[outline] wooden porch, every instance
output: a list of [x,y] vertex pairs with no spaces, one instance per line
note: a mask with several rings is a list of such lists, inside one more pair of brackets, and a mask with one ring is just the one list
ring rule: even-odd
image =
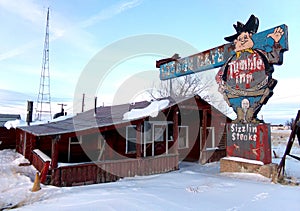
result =
[[[167,155],[161,155],[152,157],[129,159],[93,162],[74,164],[69,163],[65,164],[63,163],[59,163],[57,168],[50,169],[48,177],[51,185],[60,186],[71,186],[93,184],[99,183],[112,182],[125,177],[132,177],[137,175],[142,176],[163,173],[175,170],[178,170],[178,154],[169,154]],[[37,167],[38,170],[41,171],[41,177],[45,177],[43,170],[49,161],[44,159],[41,153],[33,153],[33,159],[32,164]]]

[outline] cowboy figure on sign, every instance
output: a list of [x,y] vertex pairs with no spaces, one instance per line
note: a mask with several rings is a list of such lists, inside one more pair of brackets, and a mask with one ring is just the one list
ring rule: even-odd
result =
[[[281,48],[279,42],[284,32],[282,28],[278,27],[271,33],[266,36],[264,40],[264,44],[259,43],[255,43],[252,37],[257,31],[259,24],[259,19],[252,14],[246,24],[238,23],[233,25],[237,33],[224,39],[229,42],[233,42],[234,48],[234,53],[220,69],[216,77],[217,82],[219,85],[219,90],[223,95],[228,105],[231,106],[237,115],[237,119],[233,121],[236,123],[259,123],[263,121],[257,119],[257,115],[261,108],[273,94],[273,89],[278,81],[272,78],[273,68],[273,64],[279,60],[279,55]],[[278,60],[274,62],[272,58],[278,58]]]

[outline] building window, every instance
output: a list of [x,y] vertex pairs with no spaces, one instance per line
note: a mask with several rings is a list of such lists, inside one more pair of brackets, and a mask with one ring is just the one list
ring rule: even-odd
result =
[[143,137],[142,141],[144,156],[145,157],[148,155],[146,154],[154,156],[155,154],[155,146],[164,146],[165,150],[165,153],[168,154],[169,147],[168,142],[173,141],[174,141],[173,136],[173,122],[169,121],[146,121],[144,122],[143,133]]
[[[144,149],[143,148],[145,158],[147,153],[153,156],[154,156],[155,152],[155,144],[158,142],[162,142],[165,147],[165,153],[168,154],[168,142],[173,141],[174,141],[173,136],[173,122],[169,121],[146,121],[144,122],[143,133],[143,139],[142,141]],[[149,149],[151,150],[149,153]]]
[[[216,150],[214,149],[218,148],[218,144],[216,143],[215,136],[215,132],[214,127],[207,127],[206,130],[206,135],[205,146],[205,150]],[[200,129],[200,132],[201,136],[200,136],[202,139],[202,126]]]
[[81,136],[79,139],[76,137],[71,137],[70,140],[70,144],[81,144]]
[[179,133],[178,138],[178,148],[181,149],[187,148],[189,147],[188,144],[188,126],[178,126]]
[[150,122],[146,121],[144,123],[144,143],[152,143],[152,124]]
[[167,131],[166,130],[166,125],[153,125],[154,129],[154,141],[157,142],[162,142],[166,139],[164,139],[164,135]]
[[173,125],[174,127],[173,122],[169,123],[168,123],[167,138],[168,141],[171,142],[169,141],[174,141],[173,134]]
[[134,125],[130,125],[132,126],[127,126],[126,129],[126,151],[127,155],[129,153],[135,153],[136,151],[136,126]]
[[166,122],[152,121],[154,122],[145,121],[144,124],[144,143],[160,142],[167,140],[169,141],[173,141],[173,122]]

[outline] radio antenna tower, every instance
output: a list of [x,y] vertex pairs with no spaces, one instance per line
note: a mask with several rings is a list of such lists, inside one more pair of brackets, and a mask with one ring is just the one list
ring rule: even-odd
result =
[[[46,32],[44,44],[43,56],[42,63],[42,68],[41,72],[39,90],[37,102],[36,119],[38,120],[42,120],[42,115],[44,120],[47,119],[51,120],[52,119],[51,110],[51,104],[50,87],[50,83],[49,62],[49,6],[48,8],[47,15]],[[49,117],[51,118],[47,118],[47,116]]]

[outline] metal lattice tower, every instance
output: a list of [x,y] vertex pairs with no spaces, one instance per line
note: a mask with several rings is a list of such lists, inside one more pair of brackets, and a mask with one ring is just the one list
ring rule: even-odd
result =
[[42,67],[40,79],[40,83],[38,97],[37,101],[36,118],[38,120],[42,120],[42,116],[44,121],[45,119],[50,120],[52,119],[51,110],[51,103],[50,86],[50,82],[49,61],[49,9],[48,7],[47,15],[46,32],[44,44],[43,56],[42,63]]

